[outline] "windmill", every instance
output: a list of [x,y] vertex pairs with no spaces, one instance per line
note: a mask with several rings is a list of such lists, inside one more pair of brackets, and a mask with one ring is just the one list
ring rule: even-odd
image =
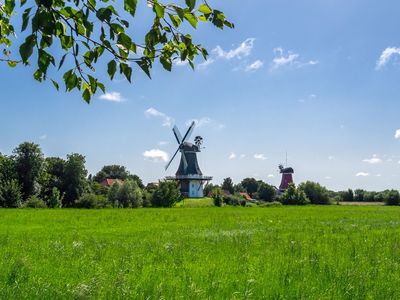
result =
[[201,171],[197,159],[197,153],[200,152],[201,146],[203,142],[203,138],[200,136],[196,136],[194,140],[195,144],[188,142],[188,141],[195,127],[195,122],[193,121],[183,137],[176,126],[173,127],[173,132],[178,144],[178,147],[171,159],[165,167],[166,171],[178,153],[179,152],[181,153],[181,157],[179,166],[175,176],[168,176],[167,179],[175,180],[178,182],[182,195],[193,198],[198,198],[203,197],[203,186],[204,182],[211,180],[212,176],[204,176]]
[[294,171],[292,167],[286,167],[285,169],[281,163],[279,166],[280,173],[282,174],[281,182],[279,187],[279,191],[282,192],[284,192],[288,187],[290,183],[293,183],[293,178],[292,173],[293,175]]

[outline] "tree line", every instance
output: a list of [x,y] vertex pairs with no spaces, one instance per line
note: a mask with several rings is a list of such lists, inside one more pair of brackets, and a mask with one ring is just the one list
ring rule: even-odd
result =
[[[89,174],[85,166],[85,157],[77,153],[67,154],[66,159],[58,157],[45,157],[39,145],[34,143],[26,142],[19,144],[8,156],[0,153],[0,207],[15,208],[19,207],[80,208],[104,208],[170,207],[182,199],[176,181],[163,181],[145,186],[139,176],[130,173],[124,166],[116,165],[109,165],[105,166],[93,176]],[[293,183],[284,193],[278,192],[277,188],[263,181],[252,178],[246,178],[236,184],[229,177],[224,179],[221,185],[207,184],[204,189],[204,195],[213,197],[215,205],[247,205],[251,203],[260,205],[281,204],[295,205],[314,204],[331,204],[348,201],[363,202],[384,202],[389,205],[400,205],[400,196],[398,190],[387,190],[379,192],[367,191],[361,189],[333,192],[318,183],[309,181],[300,184],[296,187]],[[107,186],[100,184],[106,179],[114,179],[114,184]],[[251,197],[249,201],[243,193],[247,194]]]
[[234,205],[246,205],[243,197],[243,193],[247,193],[257,204],[277,204],[294,205],[317,204],[337,204],[340,202],[383,202],[387,205],[400,205],[400,195],[398,190],[386,190],[378,192],[374,191],[367,191],[360,189],[353,190],[349,189],[345,191],[332,191],[316,182],[308,181],[301,183],[297,186],[291,183],[286,191],[281,192],[275,187],[261,180],[257,180],[254,178],[244,178],[241,182],[234,184],[230,177],[224,179],[221,185],[208,184],[205,189],[205,194],[213,197],[215,204],[219,206],[223,204]]
[[[66,159],[58,157],[45,157],[39,145],[28,142],[24,142],[15,148],[10,156],[0,154],[0,207],[14,208],[21,207],[78,208],[135,207],[148,206],[161,207],[171,206],[180,199],[180,194],[175,182],[164,181],[145,187],[139,176],[129,173],[124,166],[114,165],[105,166],[94,176],[88,174],[85,164],[85,157],[77,153],[68,154]],[[109,187],[100,184],[105,179],[116,179],[116,183]]]

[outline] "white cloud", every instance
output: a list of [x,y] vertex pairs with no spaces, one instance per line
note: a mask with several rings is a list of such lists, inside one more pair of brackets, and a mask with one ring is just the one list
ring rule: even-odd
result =
[[166,162],[168,159],[168,155],[166,152],[159,149],[152,149],[144,152],[143,151],[143,155],[146,160],[150,160],[154,162],[158,162],[162,161]]
[[147,109],[144,113],[146,117],[156,117],[162,119],[163,123],[162,122],[162,126],[171,127],[174,121],[175,120],[164,113],[159,111],[152,107],[151,108]]
[[395,132],[395,136],[394,134],[395,139],[400,139],[400,129],[397,129]]
[[231,160],[236,158],[236,154],[233,152],[231,152],[228,158]]
[[323,177],[327,180],[329,180],[333,178],[330,176],[327,176]]
[[271,178],[276,177],[272,174],[268,174],[267,177],[269,178]]
[[379,174],[374,175],[377,177],[381,177],[383,175]]
[[371,157],[373,158],[365,159],[364,159],[361,161],[371,164],[377,164],[382,163],[382,159],[380,158],[375,154]]
[[254,158],[258,160],[265,160],[268,158],[263,154],[254,154]]
[[263,67],[263,62],[261,60],[257,60],[252,63],[253,64],[248,65],[245,69],[245,71],[249,72],[257,70]]
[[298,102],[303,103],[311,101],[317,98],[318,97],[314,94],[311,94],[306,97],[308,98],[302,98],[298,100]]
[[240,157],[241,158],[245,158],[247,156],[245,154],[241,154]]
[[286,54],[284,49],[280,47],[278,47],[273,49],[275,56],[272,62],[270,70],[272,71],[280,68],[287,67],[295,67],[299,68],[311,65],[317,65],[319,62],[316,60],[311,60],[307,62],[301,62],[300,59],[300,55],[291,51],[287,51],[287,53]]
[[334,158],[334,156],[328,156],[328,160],[333,160]]
[[169,143],[166,141],[160,141],[159,144],[161,146],[166,145]]
[[183,61],[179,58],[173,61],[174,65],[179,66],[177,67],[181,66],[185,66],[189,64],[188,60]]
[[114,91],[112,92],[103,94],[99,96],[99,99],[108,101],[113,102],[122,102],[126,100],[121,96],[122,95],[118,92],[114,92]]
[[253,38],[248,38],[237,47],[228,51],[224,51],[220,46],[217,46],[213,51],[218,57],[223,58],[229,60],[235,58],[241,59],[241,58],[249,56],[253,47],[255,39]]
[[39,138],[40,140],[44,140],[47,139],[47,135],[45,133],[43,136],[42,134]]
[[369,176],[369,173],[363,172],[359,172],[354,176],[359,177],[365,177]]
[[208,117],[203,117],[199,119],[191,119],[186,121],[186,126],[190,126],[190,124],[194,121],[196,125],[196,127],[200,128],[201,127],[205,127],[207,126],[219,129],[222,129],[226,126]]
[[392,57],[400,55],[400,48],[392,47],[387,47],[381,54],[376,64],[376,70],[378,70],[385,66],[392,58]]
[[201,63],[197,65],[198,70],[199,69],[203,69],[207,68],[207,67],[215,62],[215,59],[211,58],[208,58],[208,59]]

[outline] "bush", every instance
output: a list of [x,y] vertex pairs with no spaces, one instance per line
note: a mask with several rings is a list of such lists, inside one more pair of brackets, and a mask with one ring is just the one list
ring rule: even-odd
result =
[[41,199],[36,196],[30,196],[27,200],[23,205],[23,207],[30,208],[47,208],[47,206],[45,202]]
[[85,194],[80,197],[78,201],[76,201],[76,207],[81,208],[103,208],[110,207],[110,205],[106,198],[102,195],[89,194]]
[[153,207],[171,207],[182,198],[179,190],[175,182],[176,181],[164,180],[166,181],[161,181],[156,189],[154,190],[151,201]]
[[269,202],[275,201],[274,200],[276,196],[276,191],[274,187],[266,183],[262,182],[260,182],[258,186],[258,189],[256,194],[254,195],[258,195],[256,197],[257,199]]
[[259,207],[275,207],[282,206],[282,203],[277,201],[272,201],[274,202],[267,202],[259,204]]
[[127,180],[118,188],[117,198],[119,205],[119,206],[126,207],[131,207],[136,208],[141,206],[143,201],[143,197],[142,192],[138,185],[136,181],[131,180]]
[[222,189],[218,187],[214,187],[212,191],[211,190],[213,201],[215,206],[220,207],[222,206],[223,202],[223,193]]
[[22,197],[21,188],[17,181],[18,180],[13,179],[12,180],[0,182],[0,207],[12,208],[21,207],[22,203]]
[[331,204],[329,197],[329,193],[327,189],[319,184],[319,183],[308,181],[304,183],[301,183],[298,187],[298,189],[304,192],[307,197],[310,201],[311,204]]
[[295,185],[293,184],[289,184],[289,186],[285,192],[280,197],[282,204],[287,205],[304,205],[310,203],[310,201],[307,197],[305,193],[300,189],[296,189]]
[[51,208],[59,208],[61,207],[62,199],[61,194],[60,196],[60,191],[55,187],[53,187],[52,192],[47,202],[48,202],[48,207]]
[[396,190],[390,190],[384,192],[384,201],[386,205],[399,205],[400,203],[400,196],[398,191]]
[[240,205],[244,206],[246,203],[246,199],[245,201],[241,195],[224,195],[223,198],[223,202],[228,205],[236,206]]

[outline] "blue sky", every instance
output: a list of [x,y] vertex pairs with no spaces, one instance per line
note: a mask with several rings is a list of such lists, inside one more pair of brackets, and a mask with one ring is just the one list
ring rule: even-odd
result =
[[[172,155],[177,146],[170,128],[175,124],[183,131],[188,121],[195,119],[199,123],[193,134],[203,136],[205,148],[199,158],[203,173],[214,176],[216,184],[229,175],[236,182],[245,177],[254,177],[279,186],[278,163],[285,163],[285,153],[288,152],[288,164],[295,169],[294,181],[314,180],[332,189],[360,188],[375,190],[400,187],[400,130],[399,112],[400,104],[400,1],[327,0],[289,1],[253,1],[226,0],[210,2],[220,8],[236,25],[235,29],[222,31],[210,26],[202,26],[193,34],[211,53],[207,63],[199,59],[195,73],[186,65],[175,65],[172,74],[157,66],[152,72],[153,80],[149,79],[138,70],[133,73],[133,85],[119,77],[111,82],[107,81],[102,67],[95,73],[107,83],[108,93],[100,99],[99,95],[88,105],[75,93],[56,92],[50,83],[41,84],[33,81],[31,68],[19,67],[12,69],[0,64],[1,82],[0,151],[9,155],[15,146],[24,141],[32,141],[40,144],[46,156],[64,156],[76,151],[86,156],[88,171],[94,174],[105,164],[122,164],[148,182],[157,180],[176,171],[179,159],[172,164],[168,172],[164,171],[165,160]],[[139,36],[146,28],[147,6],[141,5],[135,25]]]

